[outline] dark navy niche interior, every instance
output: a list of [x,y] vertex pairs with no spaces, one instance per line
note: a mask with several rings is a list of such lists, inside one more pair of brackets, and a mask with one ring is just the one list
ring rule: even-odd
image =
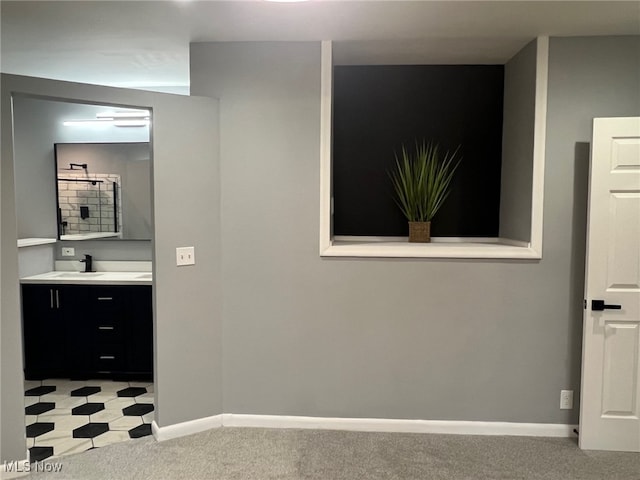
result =
[[413,149],[416,141],[436,139],[443,150],[454,150],[461,144],[462,163],[456,172],[449,197],[432,222],[432,236],[467,236],[497,237],[499,232],[499,218],[504,76],[504,65],[413,65],[409,66],[334,66],[333,146],[334,235],[363,236],[405,236],[409,233],[407,223],[394,201],[393,190],[387,173],[393,166],[403,144]]

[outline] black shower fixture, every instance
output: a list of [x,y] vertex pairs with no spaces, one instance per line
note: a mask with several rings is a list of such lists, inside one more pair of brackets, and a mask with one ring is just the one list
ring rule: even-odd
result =
[[70,163],[70,168],[67,170],[77,170],[73,167],[79,167],[85,170],[87,170],[87,165],[85,162],[84,164]]

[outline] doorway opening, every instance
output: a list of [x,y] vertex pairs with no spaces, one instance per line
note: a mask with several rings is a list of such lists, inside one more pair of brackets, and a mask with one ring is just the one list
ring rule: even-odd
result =
[[150,141],[152,112],[145,107],[90,103],[14,93],[13,100],[14,174],[18,239],[18,269],[21,286],[21,299],[26,443],[32,462],[91,449],[151,434],[151,423],[154,418],[152,266],[152,150]]

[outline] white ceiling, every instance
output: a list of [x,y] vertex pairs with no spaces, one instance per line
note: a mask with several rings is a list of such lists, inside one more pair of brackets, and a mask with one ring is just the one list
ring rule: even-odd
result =
[[529,41],[539,35],[562,36],[640,34],[640,1],[473,1],[338,1],[314,0],[304,3],[278,3],[259,1],[105,1],[37,2],[21,0],[0,2],[1,31],[1,72],[116,86],[153,87],[167,91],[183,91],[188,85],[188,48],[190,42],[225,41],[303,41],[334,40],[335,57],[338,63],[503,63]]

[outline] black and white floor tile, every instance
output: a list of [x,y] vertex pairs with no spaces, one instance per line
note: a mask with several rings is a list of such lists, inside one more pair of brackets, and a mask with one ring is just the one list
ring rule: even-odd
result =
[[154,417],[154,391],[152,383],[138,382],[119,382],[107,380],[96,380],[80,381],[60,379],[37,381],[25,381],[25,410],[27,445],[31,461],[40,461],[50,457],[65,455],[145,436],[151,434],[151,423]]

